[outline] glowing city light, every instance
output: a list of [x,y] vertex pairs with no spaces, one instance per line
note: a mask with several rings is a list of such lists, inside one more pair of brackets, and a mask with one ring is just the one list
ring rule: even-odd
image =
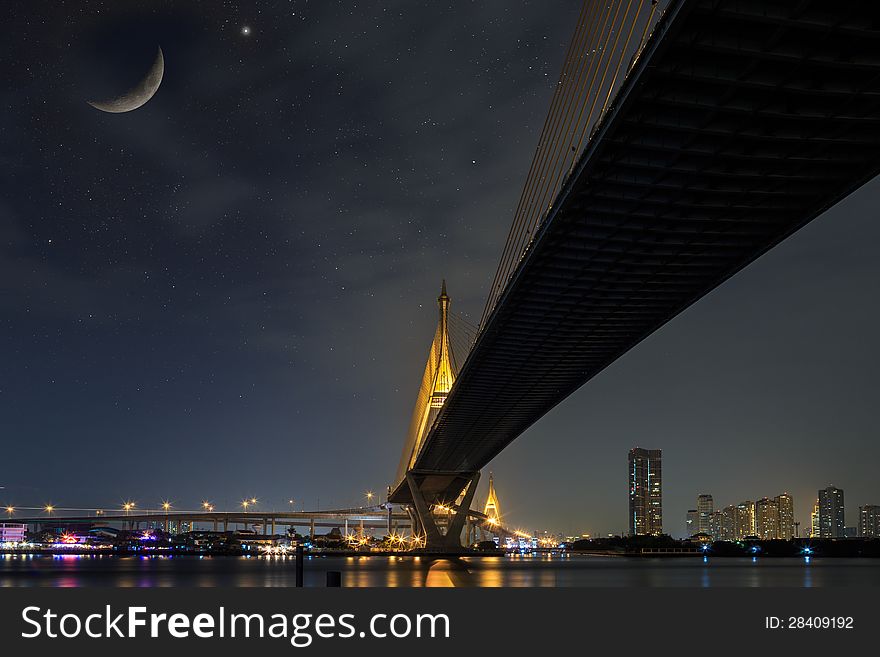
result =
[[12,506],[7,506],[5,509],[6,513],[11,515],[12,514],[15,512],[15,508]]
[[44,508],[44,512],[51,514],[55,509],[55,508],[52,504],[47,504]]

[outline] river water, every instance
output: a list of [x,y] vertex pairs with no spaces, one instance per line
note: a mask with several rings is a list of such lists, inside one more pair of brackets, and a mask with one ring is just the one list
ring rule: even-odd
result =
[[[342,571],[342,586],[359,587],[764,587],[880,587],[880,559],[737,558],[639,558],[565,555],[464,557],[459,559],[419,557],[370,556],[310,556],[304,562],[305,586],[325,586],[327,571]],[[286,557],[98,556],[0,554],[0,587],[38,586],[57,587],[288,587],[295,586],[295,559]]]

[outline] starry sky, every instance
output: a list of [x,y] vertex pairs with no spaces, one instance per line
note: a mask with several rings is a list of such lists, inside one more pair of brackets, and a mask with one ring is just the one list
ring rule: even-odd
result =
[[[223,510],[255,495],[265,509],[336,507],[362,504],[367,489],[382,493],[394,475],[436,321],[436,297],[444,277],[457,314],[478,321],[579,10],[578,2],[296,2],[91,2],[21,3],[7,22],[1,50],[0,225],[0,502],[22,505],[117,508],[124,499],[153,509],[165,498],[181,509],[196,508],[204,498]],[[791,491],[803,529],[817,489],[832,483],[845,489],[849,526],[860,504],[879,503],[877,406],[880,311],[877,306],[880,183],[873,181],[664,327],[532,427],[491,464],[503,510],[511,525],[573,533],[619,532],[626,528],[626,456],[633,445],[664,450],[664,529],[678,536],[698,493],[710,492],[721,505]],[[159,44],[165,55],[165,76],[155,98],[131,113],[103,114],[85,101],[112,97],[133,86],[149,69]]]

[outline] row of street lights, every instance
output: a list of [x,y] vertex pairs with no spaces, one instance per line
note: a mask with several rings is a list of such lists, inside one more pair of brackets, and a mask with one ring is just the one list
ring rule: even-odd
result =
[[[244,511],[259,504],[259,501],[255,496],[241,501],[240,505]],[[128,500],[123,503],[121,509],[126,515],[130,515],[137,506],[135,502]],[[23,507],[23,509],[32,510],[41,510],[49,515],[56,511],[56,507],[52,504],[47,504],[42,508],[28,507]],[[204,510],[208,512],[213,512],[215,508],[214,504],[206,500],[201,505]],[[364,496],[368,505],[372,505],[375,494],[371,491],[365,491]],[[164,500],[161,504],[162,511],[170,512],[173,507],[170,501]],[[13,516],[16,511],[16,507],[12,505],[6,505],[5,511],[9,517]],[[289,499],[287,503],[291,506],[291,511],[295,510],[295,499]],[[95,509],[96,515],[104,515],[104,509]]]

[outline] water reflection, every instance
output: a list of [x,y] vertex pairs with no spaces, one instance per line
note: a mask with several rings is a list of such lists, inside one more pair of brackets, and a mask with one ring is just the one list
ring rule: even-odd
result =
[[[341,571],[344,587],[627,587],[880,586],[880,560],[861,559],[771,558],[640,558],[555,555],[531,555],[442,558],[424,556],[346,556],[313,555],[305,561],[305,586],[325,587],[327,571]],[[176,587],[292,587],[295,583],[295,558],[275,556],[247,558],[221,557],[122,557],[106,555],[5,555],[0,558],[0,586]]]

